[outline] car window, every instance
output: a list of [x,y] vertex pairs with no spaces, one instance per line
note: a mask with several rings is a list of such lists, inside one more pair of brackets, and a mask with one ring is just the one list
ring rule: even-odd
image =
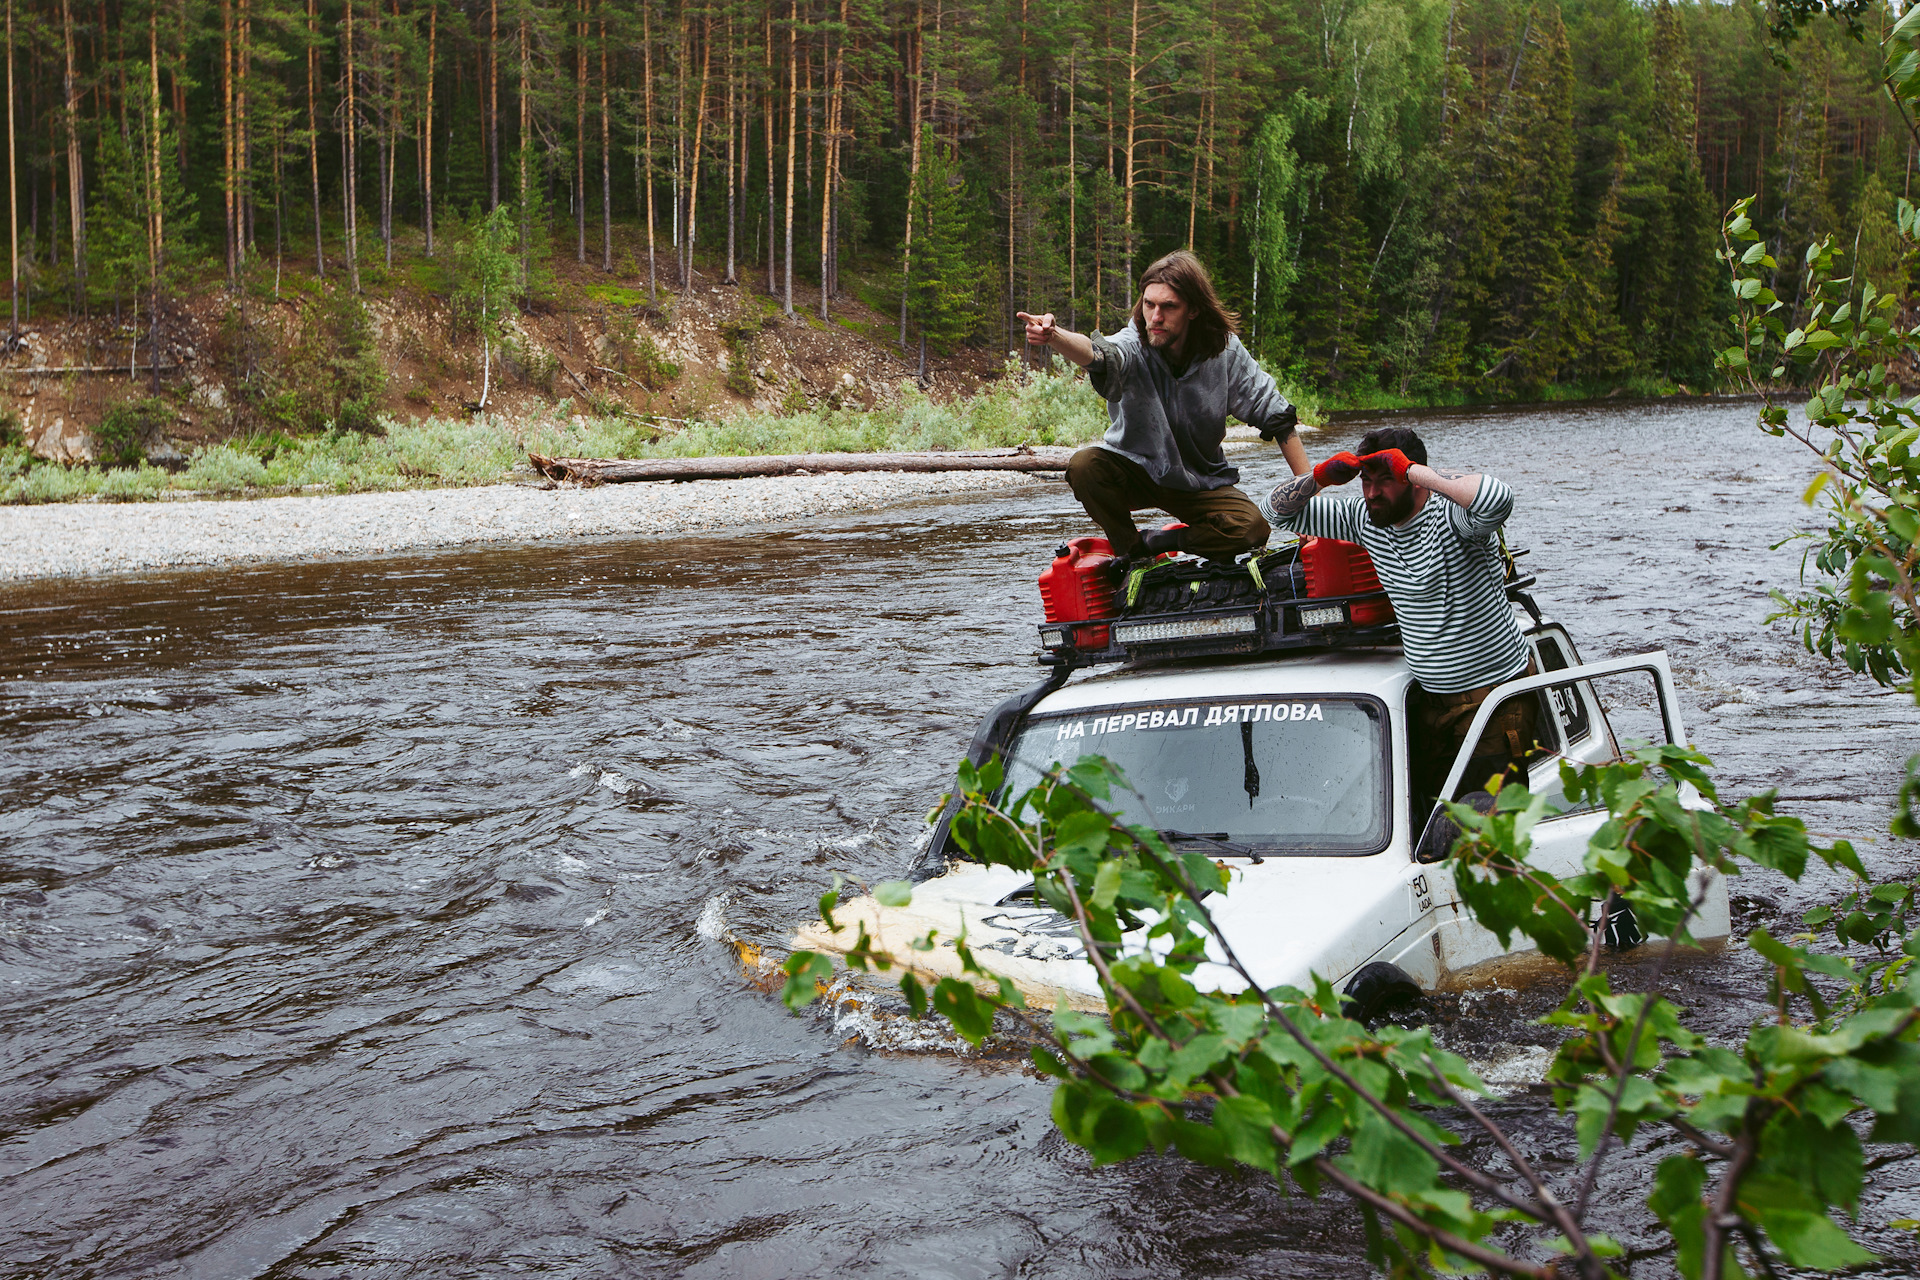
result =
[[1069,765],[1085,756],[1102,755],[1121,768],[1134,790],[1115,794],[1113,808],[1128,821],[1252,846],[1261,853],[1363,855],[1385,849],[1392,828],[1385,707],[1371,697],[1313,697],[1246,701],[1215,699],[1130,705],[1031,718],[1010,752],[1009,795],[1033,785],[1050,763]]

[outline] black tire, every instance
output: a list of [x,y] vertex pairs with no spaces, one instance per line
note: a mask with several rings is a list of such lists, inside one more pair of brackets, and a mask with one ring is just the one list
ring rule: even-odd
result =
[[1423,1009],[1425,997],[1423,991],[1406,973],[1390,963],[1372,962],[1362,967],[1348,983],[1343,993],[1343,1014],[1370,1027],[1392,1015],[1401,1015]]

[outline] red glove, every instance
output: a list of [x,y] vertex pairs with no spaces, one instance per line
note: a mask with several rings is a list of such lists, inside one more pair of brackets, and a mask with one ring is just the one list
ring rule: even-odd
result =
[[1358,460],[1364,465],[1373,464],[1368,468],[1384,467],[1396,482],[1405,482],[1408,468],[1413,464],[1400,449],[1388,449],[1366,455]]
[[1340,485],[1352,480],[1362,469],[1362,460],[1349,451],[1343,451],[1332,455],[1313,468],[1312,474],[1317,485],[1322,489]]

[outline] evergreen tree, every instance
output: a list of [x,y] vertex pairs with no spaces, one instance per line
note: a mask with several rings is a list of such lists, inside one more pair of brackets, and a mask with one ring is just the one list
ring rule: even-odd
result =
[[925,383],[927,347],[944,354],[966,340],[980,321],[980,287],[987,270],[979,261],[972,239],[963,179],[930,129],[922,142],[922,168],[912,214],[915,220],[915,266],[909,289],[909,315],[920,335],[920,378]]

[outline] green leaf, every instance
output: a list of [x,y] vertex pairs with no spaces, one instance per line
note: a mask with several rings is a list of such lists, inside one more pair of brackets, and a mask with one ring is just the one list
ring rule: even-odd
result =
[[798,1013],[812,1003],[817,997],[821,985],[832,979],[833,965],[828,955],[806,951],[796,951],[788,957],[782,968],[789,976],[781,994],[782,1000],[791,1011]]
[[1236,1161],[1276,1175],[1279,1170],[1272,1129],[1274,1121],[1270,1108],[1257,1098],[1243,1094],[1235,1097],[1221,1099],[1214,1108],[1213,1123],[1223,1139],[1226,1152]]
[[1864,1177],[1864,1159],[1858,1135],[1844,1120],[1829,1127],[1811,1114],[1798,1115],[1783,1111],[1770,1122],[1762,1136],[1761,1155],[1764,1167],[1773,1175],[1787,1178],[1811,1192],[1822,1205],[1833,1204],[1855,1213]]
[[1436,1180],[1439,1167],[1436,1161],[1409,1138],[1391,1126],[1372,1107],[1364,1107],[1360,1121],[1353,1132],[1350,1152],[1340,1159],[1341,1166],[1362,1183],[1387,1194],[1416,1194],[1431,1188]]
[[1674,1239],[1678,1269],[1687,1280],[1697,1280],[1702,1273],[1705,1247],[1703,1224],[1708,1209],[1702,1195],[1707,1176],[1705,1167],[1698,1158],[1689,1155],[1667,1157],[1657,1168],[1652,1192],[1647,1201],[1648,1206],[1669,1229]]
[[903,908],[911,904],[913,886],[910,882],[901,880],[879,882],[873,888],[873,896],[880,905],[891,908]]
[[1854,1242],[1820,1208],[1800,1186],[1784,1178],[1758,1174],[1743,1180],[1735,1201],[1740,1212],[1760,1226],[1787,1261],[1795,1266],[1824,1271],[1873,1263],[1879,1258]]
[[993,1006],[982,998],[971,982],[956,978],[942,978],[936,984],[932,999],[933,1009],[949,1019],[958,1034],[976,1047],[991,1031],[995,1012]]
[[1108,859],[1101,864],[1095,876],[1093,889],[1088,903],[1095,911],[1104,912],[1112,910],[1121,885],[1122,869],[1120,862]]
[[903,972],[899,980],[899,987],[908,1004],[913,1017],[919,1019],[925,1017],[928,1006],[928,998],[923,986],[912,972]]

